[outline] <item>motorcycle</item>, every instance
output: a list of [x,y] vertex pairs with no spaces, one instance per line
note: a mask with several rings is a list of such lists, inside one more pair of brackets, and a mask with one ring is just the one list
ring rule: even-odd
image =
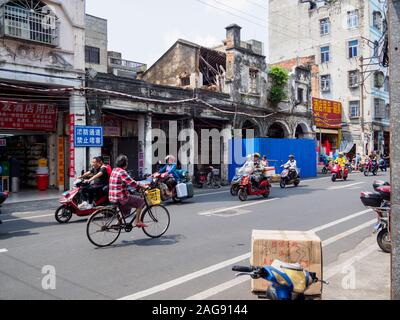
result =
[[373,185],[375,192],[361,192],[361,201],[367,208],[371,209],[376,213],[378,221],[374,229],[374,233],[377,234],[377,242],[379,246],[383,251],[390,254],[392,250],[390,228],[391,192],[391,188],[389,184],[385,182],[381,181],[375,181]]
[[[0,208],[1,206],[7,199],[9,195],[9,193],[7,192],[0,192]],[[0,219],[0,224],[2,224],[2,222]],[[0,209],[0,213],[1,215],[1,211]]]
[[[174,203],[178,203],[182,202],[182,199],[178,197],[177,184],[174,179],[170,174],[166,173],[161,174],[159,172],[152,175],[148,180],[153,186],[161,191],[161,199],[164,203],[164,201],[172,200]],[[190,178],[187,173],[184,178],[180,182],[186,184],[190,182]],[[192,197],[191,194],[188,198]]]
[[331,172],[331,170],[333,166],[332,167],[332,163],[331,161],[327,163],[322,169],[322,174],[329,174],[327,173]]
[[230,192],[232,196],[237,196],[239,192],[241,180],[243,176],[241,175],[235,175],[232,180],[231,183],[231,187]]
[[85,185],[85,181],[82,179],[77,179],[74,183],[74,187],[70,190],[64,193],[63,194],[59,201],[62,205],[57,209],[55,213],[55,217],[56,221],[62,224],[65,224],[69,222],[75,213],[79,217],[83,217],[92,215],[96,211],[98,210],[98,207],[105,206],[109,205],[108,194],[108,185],[103,190],[101,198],[95,201],[92,209],[79,209],[79,205],[82,201],[82,190]]
[[364,175],[368,177],[371,172],[375,177],[377,175],[379,168],[378,164],[376,160],[366,160],[364,168]]
[[338,163],[335,163],[334,167],[332,169],[332,182],[336,182],[339,178],[339,180],[341,179],[345,181],[348,179],[349,172],[346,166],[343,170],[341,167]]
[[257,267],[252,267],[234,266],[231,271],[240,272],[235,277],[244,276],[250,276],[253,280],[262,279],[271,283],[272,285],[268,287],[266,294],[267,299],[272,300],[292,301],[297,300],[305,300],[305,293],[312,284],[320,282],[328,285],[328,282],[318,279],[316,273],[310,272],[302,268],[300,264],[290,264],[277,260],[275,260],[271,266]]
[[386,160],[382,159],[379,162],[379,169],[383,172],[387,172],[388,167],[387,164]]
[[293,185],[296,187],[300,184],[301,180],[300,181],[300,177],[295,168],[291,168],[290,165],[284,165],[283,167],[284,169],[282,173],[281,174],[280,187],[283,189],[285,189],[287,185]]
[[268,198],[270,194],[271,186],[270,180],[264,176],[261,180],[261,181],[256,188],[253,188],[253,184],[251,180],[251,176],[246,174],[242,177],[239,188],[238,196],[241,201],[246,201],[249,195],[252,196],[263,196],[264,198]]

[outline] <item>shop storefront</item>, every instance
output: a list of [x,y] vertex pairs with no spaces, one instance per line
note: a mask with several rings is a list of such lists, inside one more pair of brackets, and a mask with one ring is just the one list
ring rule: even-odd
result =
[[9,191],[17,192],[26,189],[37,189],[41,184],[43,189],[43,181],[48,186],[57,186],[57,175],[58,171],[57,158],[57,127],[58,109],[56,105],[9,101],[0,101],[0,138],[2,142],[0,148],[0,152],[2,171],[2,188],[5,179],[9,181]]

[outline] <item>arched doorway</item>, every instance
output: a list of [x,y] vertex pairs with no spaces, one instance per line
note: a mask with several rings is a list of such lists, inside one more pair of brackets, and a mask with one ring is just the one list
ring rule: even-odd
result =
[[242,126],[242,134],[243,138],[246,138],[246,134],[247,130],[253,130],[254,134],[254,137],[257,138],[261,136],[260,131],[260,129],[257,123],[256,123],[252,121],[248,120],[244,122]]
[[305,137],[305,133],[302,126],[300,125],[298,125],[296,129],[295,136],[296,139],[303,139]]
[[282,139],[286,137],[286,134],[284,126],[280,123],[276,122],[271,125],[268,130],[268,136],[269,138]]

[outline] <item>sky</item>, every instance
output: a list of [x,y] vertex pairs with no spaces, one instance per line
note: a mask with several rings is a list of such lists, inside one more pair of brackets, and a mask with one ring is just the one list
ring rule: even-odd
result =
[[111,0],[86,0],[86,13],[108,19],[108,50],[121,52],[124,59],[146,63],[150,66],[180,38],[208,47],[221,44],[226,35],[225,27],[233,23],[239,24],[242,28],[242,41],[254,39],[264,42],[264,50],[266,55],[266,43],[268,39],[267,22],[267,10],[268,0]]

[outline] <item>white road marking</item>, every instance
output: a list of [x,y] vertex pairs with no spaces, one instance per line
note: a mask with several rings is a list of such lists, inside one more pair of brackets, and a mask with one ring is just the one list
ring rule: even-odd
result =
[[311,230],[309,231],[316,233],[325,230],[334,226],[353,219],[360,216],[364,215],[368,213],[372,213],[374,211],[370,210],[365,210],[348,216],[346,217],[327,224],[318,227]]
[[219,209],[212,210],[198,213],[198,215],[205,216],[221,213],[228,211],[239,209],[252,206],[263,204],[265,203],[275,201],[280,199],[278,198],[272,198],[274,199],[270,199],[261,201],[256,201],[242,205],[231,207]]
[[[186,300],[204,300],[209,298],[234,287],[249,281],[251,280],[247,277],[243,276],[226,282],[185,299]],[[374,224],[376,220],[371,221],[336,236],[326,240],[322,242],[322,247],[326,247],[342,239],[368,227]],[[371,248],[367,248],[369,249],[362,252],[343,264],[332,269],[325,273],[324,280],[328,280],[343,269],[344,266],[350,265],[364,257],[372,252]],[[372,246],[373,250],[376,250],[376,246]],[[328,276],[325,275],[328,274]]]
[[0,249],[0,253],[5,253],[9,251],[6,249]]
[[355,183],[346,185],[331,187],[325,190],[338,190],[347,188],[363,184],[365,184],[365,182],[357,182],[359,183]]
[[[156,286],[146,290],[138,292],[120,299],[118,300],[138,300],[145,297],[161,292],[203,276],[213,272],[217,271],[245,260],[250,259],[251,255],[251,252],[237,257],[206,268],[186,275],[182,277],[176,279]],[[342,219],[340,219],[325,225],[311,230],[312,231],[316,230],[321,231],[332,227],[350,219],[350,217],[354,218],[371,211],[367,210],[362,213],[358,213]],[[326,240],[331,242],[333,238]]]
[[16,221],[26,220],[39,219],[47,217],[52,217],[55,215],[53,214],[49,214],[45,215],[31,216],[30,216],[18,218],[13,219],[3,220],[3,223],[11,222]]
[[205,193],[195,194],[195,198],[198,197],[204,196],[215,195],[220,194],[227,193],[231,192],[228,190],[224,190],[226,191],[222,191],[210,193]]

